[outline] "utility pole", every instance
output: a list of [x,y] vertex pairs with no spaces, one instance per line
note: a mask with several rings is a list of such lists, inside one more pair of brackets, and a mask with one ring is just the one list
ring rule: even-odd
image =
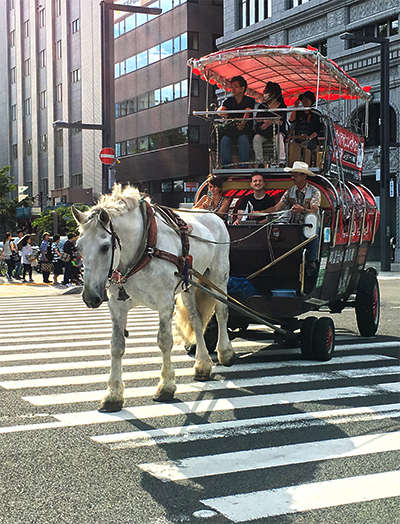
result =
[[[113,11],[123,11],[131,13],[140,13],[154,15],[162,14],[162,10],[158,8],[150,8],[111,3],[113,0],[104,0],[100,3],[101,9],[101,37],[102,105],[102,147],[115,147],[115,119],[114,72],[114,46]],[[110,190],[109,183],[109,176],[108,167],[103,164],[102,171],[102,192],[106,193]]]

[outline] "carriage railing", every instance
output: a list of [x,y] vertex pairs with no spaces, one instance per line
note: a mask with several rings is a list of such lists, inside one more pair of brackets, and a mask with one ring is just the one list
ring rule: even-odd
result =
[[[312,107],[288,108],[259,109],[247,110],[219,110],[193,111],[193,116],[204,118],[211,121],[209,152],[210,156],[210,171],[216,169],[259,168],[255,158],[246,162],[238,161],[223,165],[221,161],[220,142],[223,134],[229,131],[229,126],[234,131],[234,126],[244,122],[247,127],[247,131],[243,131],[250,135],[249,141],[252,134],[256,134],[256,122],[271,121],[272,136],[264,141],[263,150],[263,163],[266,168],[285,167],[289,165],[289,154],[291,142],[300,142],[305,140],[304,135],[296,136],[291,129],[285,135],[283,146],[285,150],[283,159],[280,135],[283,134],[282,115],[298,111],[310,110],[315,111]],[[322,136],[317,137],[318,142],[316,150],[323,155],[319,158],[315,152],[312,164],[322,172],[324,171],[327,163],[328,141],[327,132]],[[318,110],[317,115],[324,118]],[[265,112],[271,114],[266,117]],[[250,152],[253,148],[251,142]],[[288,120],[286,124],[290,127]],[[294,160],[301,160],[300,157]]]

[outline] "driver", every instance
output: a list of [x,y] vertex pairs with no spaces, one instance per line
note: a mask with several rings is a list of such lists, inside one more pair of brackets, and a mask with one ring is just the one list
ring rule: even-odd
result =
[[[291,173],[291,177],[295,185],[287,189],[277,204],[267,211],[271,212],[275,212],[283,210],[291,210],[289,223],[295,223],[300,224],[304,223],[305,216],[310,213],[318,214],[321,201],[321,192],[315,187],[307,182],[307,176],[314,176],[314,174],[309,168],[308,164],[300,161],[295,161],[292,168],[288,167],[284,171]],[[319,236],[309,243],[306,248],[308,273],[312,273],[317,269],[319,242]]]

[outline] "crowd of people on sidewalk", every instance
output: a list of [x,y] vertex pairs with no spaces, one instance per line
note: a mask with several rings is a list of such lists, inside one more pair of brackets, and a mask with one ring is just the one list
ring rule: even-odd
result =
[[[56,234],[51,238],[49,232],[43,232],[39,248],[32,247],[32,238],[36,235],[25,234],[21,229],[14,239],[9,231],[5,234],[3,246],[0,252],[0,259],[6,263],[8,281],[34,282],[31,269],[35,267],[42,275],[43,283],[69,287],[75,284],[80,285],[82,282],[81,278],[82,264],[81,258],[76,248],[78,233],[72,232],[67,235],[67,239],[62,245],[60,235]],[[49,280],[52,273],[53,281]]]

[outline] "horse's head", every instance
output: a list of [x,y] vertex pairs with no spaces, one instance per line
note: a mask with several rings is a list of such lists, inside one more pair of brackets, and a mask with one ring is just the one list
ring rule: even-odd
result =
[[72,206],[72,213],[77,223],[79,224],[81,233],[77,245],[82,257],[84,268],[84,279],[83,299],[86,305],[91,308],[98,308],[104,300],[107,300],[106,286],[112,262],[115,268],[119,261],[119,252],[118,245],[115,246],[113,260],[113,248],[111,230],[111,224],[109,215],[105,209],[99,209],[94,212],[81,212]]

